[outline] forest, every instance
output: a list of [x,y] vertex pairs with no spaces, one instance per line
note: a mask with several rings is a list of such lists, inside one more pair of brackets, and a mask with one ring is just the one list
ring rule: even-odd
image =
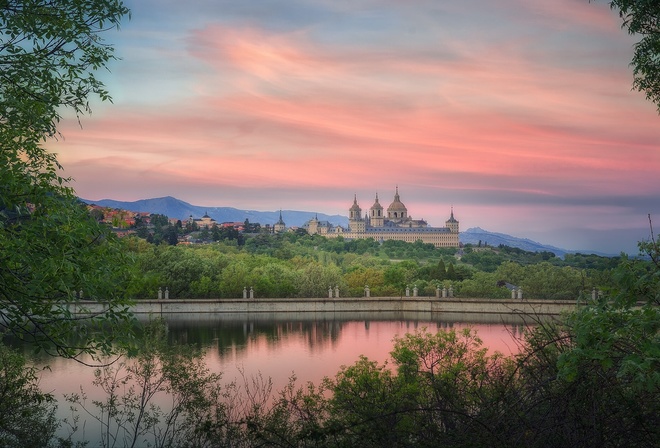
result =
[[[606,290],[611,286],[611,272],[621,262],[621,258],[582,254],[569,254],[560,259],[549,252],[536,253],[506,246],[490,247],[436,248],[430,244],[389,241],[330,239],[318,235],[310,236],[303,232],[240,234],[242,238],[226,232],[215,241],[211,239],[200,244],[184,244],[150,243],[147,238],[127,237],[122,240],[133,270],[127,293],[133,299],[155,298],[158,289],[168,288],[170,298],[240,298],[244,288],[253,288],[256,298],[308,298],[325,297],[330,286],[338,286],[343,297],[363,297],[365,286],[369,286],[372,296],[404,296],[406,288],[417,288],[420,296],[435,296],[437,287],[452,287],[456,297],[491,298],[507,298],[512,296],[507,284],[522,288],[526,298],[576,300],[590,296],[593,289]],[[157,230],[156,234],[169,232]]]

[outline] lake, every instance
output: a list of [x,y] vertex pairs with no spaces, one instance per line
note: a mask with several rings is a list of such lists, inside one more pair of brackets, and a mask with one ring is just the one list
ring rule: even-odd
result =
[[[181,344],[191,344],[206,350],[205,362],[213,372],[223,372],[223,379],[228,382],[235,379],[242,383],[240,369],[249,377],[259,374],[272,378],[275,392],[286,385],[290,376],[295,373],[300,385],[310,381],[318,384],[324,376],[332,376],[344,365],[351,365],[362,355],[376,361],[383,362],[388,359],[394,337],[426,328],[432,332],[443,329],[472,327],[490,350],[509,354],[517,352],[516,338],[521,336],[524,326],[520,317],[511,315],[443,314],[434,319],[412,313],[326,313],[311,313],[204,314],[165,315],[169,340]],[[50,370],[42,370],[40,386],[44,390],[52,393],[61,401],[65,393],[79,392],[81,384],[90,399],[102,398],[101,392],[93,387],[94,369],[73,361],[57,358],[38,358],[32,360],[37,367],[49,366]],[[67,405],[60,405],[60,417],[67,415]],[[90,440],[94,428],[90,425],[86,430],[86,438]]]

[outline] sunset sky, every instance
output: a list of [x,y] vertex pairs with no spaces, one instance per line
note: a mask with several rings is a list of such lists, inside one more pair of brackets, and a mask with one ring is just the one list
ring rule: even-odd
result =
[[120,30],[105,34],[121,59],[100,75],[114,97],[114,104],[93,103],[93,114],[83,119],[81,130],[74,118],[60,123],[64,139],[51,143],[80,197],[93,200],[107,198],[130,201],[170,195],[195,205],[234,207],[255,210],[302,210],[347,215],[355,193],[364,212],[377,194],[386,208],[397,186],[410,216],[443,226],[452,206],[462,230],[476,226],[570,249],[636,253],[636,241],[649,237],[648,213],[660,228],[660,115],[642,93],[631,90],[632,71],[629,65],[636,38],[627,35],[617,14],[602,1],[574,0],[537,1],[521,0],[239,0],[126,0],[133,13]]

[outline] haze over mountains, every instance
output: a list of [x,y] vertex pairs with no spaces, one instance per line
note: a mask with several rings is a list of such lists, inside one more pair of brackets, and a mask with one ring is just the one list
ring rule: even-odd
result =
[[[251,222],[272,225],[278,221],[280,211],[266,211],[244,210],[228,207],[206,207],[196,206],[170,196],[166,197],[147,199],[129,202],[106,199],[95,201],[80,199],[86,203],[138,212],[144,212],[162,214],[172,218],[184,220],[190,217],[199,218],[206,214],[220,223],[225,222],[242,222],[247,219]],[[554,252],[557,256],[578,252],[609,256],[619,254],[608,254],[585,250],[564,249],[530,240],[501,233],[490,232],[479,227],[474,227],[461,232],[459,236],[461,243],[476,245],[480,242],[485,245],[497,247],[501,244],[533,252],[542,251]],[[313,212],[289,210],[281,210],[282,217],[287,226],[301,226],[315,216],[322,221],[328,221],[335,225],[348,226],[348,217],[340,215],[329,215]]]

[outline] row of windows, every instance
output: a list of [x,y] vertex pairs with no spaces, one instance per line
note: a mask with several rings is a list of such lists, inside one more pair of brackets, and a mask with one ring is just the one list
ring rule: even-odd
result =
[[[387,232],[383,232],[380,234],[374,234],[377,232],[370,232],[373,233],[367,236],[363,234],[359,236],[355,235],[350,232],[343,235],[347,238],[358,237],[356,238],[365,237],[370,237],[376,240],[395,240],[413,243],[420,239],[422,242],[432,244],[437,247],[458,247],[458,238],[457,234],[433,235],[422,235],[410,233],[406,234],[388,234]],[[329,236],[337,236],[336,232],[335,234],[326,234]]]

